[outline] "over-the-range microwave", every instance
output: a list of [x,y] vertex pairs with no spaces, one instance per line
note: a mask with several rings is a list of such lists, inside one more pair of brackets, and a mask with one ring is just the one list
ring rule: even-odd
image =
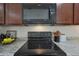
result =
[[23,17],[21,18],[23,18],[23,22],[25,25],[32,24],[49,24],[53,25],[55,23],[56,13],[56,4],[54,3],[26,3],[22,4],[23,9],[22,7],[22,9],[23,15],[22,13]]

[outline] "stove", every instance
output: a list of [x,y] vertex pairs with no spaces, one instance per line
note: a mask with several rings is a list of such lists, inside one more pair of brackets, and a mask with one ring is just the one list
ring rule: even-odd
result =
[[28,40],[19,50],[15,52],[14,56],[66,56],[66,53],[60,48],[52,41],[52,36],[51,32],[29,32],[28,35]]
[[45,49],[41,48],[35,49],[28,49],[27,47],[27,43],[26,43],[13,55],[16,56],[66,56],[66,53],[60,48],[55,44],[55,45],[51,47],[53,48],[49,49]]

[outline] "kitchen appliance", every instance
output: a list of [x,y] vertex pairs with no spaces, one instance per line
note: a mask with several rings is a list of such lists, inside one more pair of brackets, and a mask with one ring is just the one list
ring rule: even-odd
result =
[[28,35],[28,40],[19,50],[15,52],[14,56],[66,56],[66,53],[61,49],[53,42],[52,41],[52,36],[51,32],[29,32]]
[[51,24],[51,25],[55,23],[55,19],[56,15],[55,17],[56,13],[56,4],[54,3],[26,3],[24,4],[23,5],[23,10],[22,8],[23,12],[23,22],[25,25],[32,24],[32,25],[35,24]]
[[[27,45],[27,41],[19,50],[15,52],[14,56],[66,56],[67,54],[60,48],[55,44],[53,45],[55,46],[51,46],[54,48],[48,49],[42,49],[44,50],[40,49],[28,49]],[[36,51],[35,52],[35,50],[36,50]]]

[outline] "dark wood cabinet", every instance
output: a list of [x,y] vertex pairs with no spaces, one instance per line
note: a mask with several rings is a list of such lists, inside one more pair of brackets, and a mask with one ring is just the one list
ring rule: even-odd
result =
[[0,23],[1,25],[4,24],[4,4],[2,3],[0,3]]
[[74,6],[74,24],[78,24],[79,26],[79,3],[75,3]]
[[57,16],[56,23],[57,24],[73,24],[73,3],[58,3],[57,6],[57,15],[56,18]]
[[19,3],[7,3],[6,6],[6,23],[5,21],[6,25],[22,25],[22,5]]
[[[79,25],[79,3],[57,3],[56,6],[56,14],[57,15],[52,16],[52,18],[54,21],[53,22],[57,23],[55,24],[59,24],[64,25],[62,24],[66,25],[70,25],[68,24],[72,25],[76,24]],[[6,25],[23,25],[21,24],[25,22],[26,21],[23,22],[22,23],[24,15],[23,14],[23,7],[21,3],[0,3],[0,26],[1,24]],[[52,9],[52,10],[50,13],[53,15],[52,13],[53,13],[52,11],[53,11],[55,9]],[[56,16],[56,19],[53,18]],[[40,19],[38,22],[41,23],[39,21],[41,21]],[[27,25],[27,20],[26,23]],[[31,21],[34,22],[36,21]],[[53,5],[52,4],[52,6],[53,6]],[[55,8],[55,7],[54,6],[54,8]],[[26,14],[25,13],[25,15],[26,15]],[[45,19],[45,21],[46,21],[46,20]],[[51,22],[52,22],[52,21],[51,20]]]

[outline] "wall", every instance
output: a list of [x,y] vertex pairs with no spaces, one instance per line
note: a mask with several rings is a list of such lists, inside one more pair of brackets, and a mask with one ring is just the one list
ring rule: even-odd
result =
[[71,26],[73,25],[68,26],[70,25],[66,26],[44,26],[38,25],[36,26],[0,26],[0,32],[3,32],[4,33],[8,30],[16,30],[17,32],[17,37],[27,37],[27,33],[30,31],[49,31],[53,32],[58,30],[65,34],[67,37],[79,37],[79,26],[77,25],[75,25]]

